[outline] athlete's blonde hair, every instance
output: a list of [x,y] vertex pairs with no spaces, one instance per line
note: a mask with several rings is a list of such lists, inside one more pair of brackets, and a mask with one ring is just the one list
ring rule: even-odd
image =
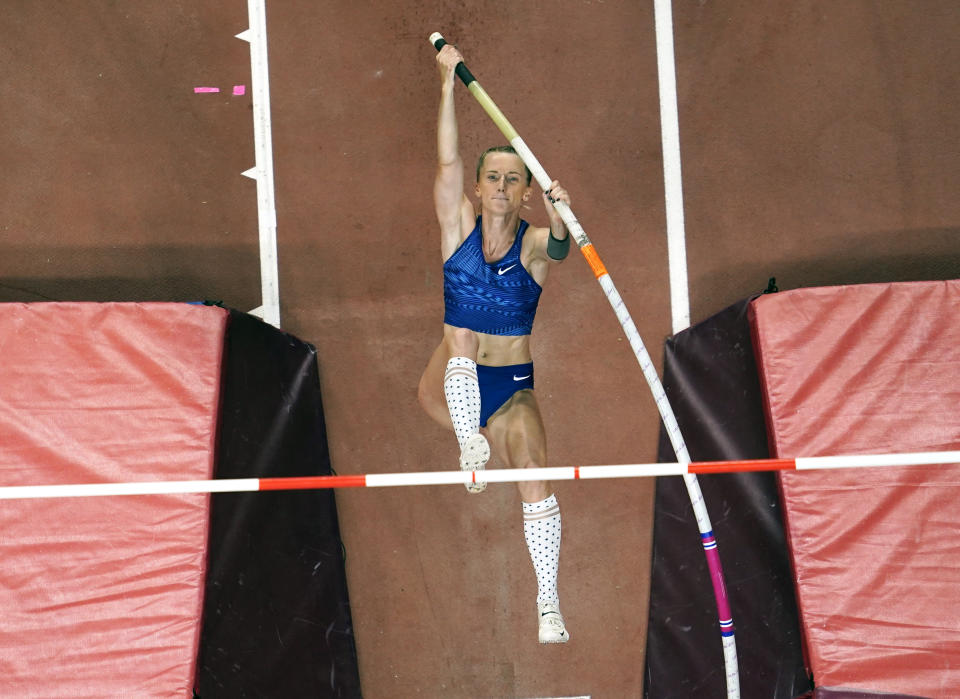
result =
[[[479,181],[483,164],[486,157],[489,153],[505,153],[519,155],[511,145],[502,145],[500,146],[494,146],[489,148],[482,153],[477,164],[476,176],[478,183]],[[526,173],[527,185],[530,185],[532,180],[532,173],[524,162],[524,168]]]

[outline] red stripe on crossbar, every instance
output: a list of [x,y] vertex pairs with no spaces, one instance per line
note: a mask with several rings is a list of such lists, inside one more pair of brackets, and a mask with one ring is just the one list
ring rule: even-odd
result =
[[367,485],[365,475],[348,475],[338,476],[293,477],[285,478],[263,478],[259,480],[259,491],[320,489],[350,487],[363,487]]
[[691,462],[688,466],[688,473],[698,474],[742,472],[784,470],[796,470],[796,463],[794,459],[766,459],[762,460],[749,460],[714,462]]

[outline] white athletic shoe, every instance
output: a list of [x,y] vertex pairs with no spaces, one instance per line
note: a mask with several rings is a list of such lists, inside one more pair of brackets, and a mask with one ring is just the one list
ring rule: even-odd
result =
[[[479,433],[469,436],[462,448],[460,458],[460,466],[462,471],[482,471],[490,457],[490,447],[485,437]],[[484,480],[465,484],[467,490],[471,493],[481,493],[487,488]]]
[[538,605],[539,617],[539,641],[541,644],[552,643],[567,643],[570,639],[570,635],[566,630],[563,618],[556,605],[549,603],[542,603]]

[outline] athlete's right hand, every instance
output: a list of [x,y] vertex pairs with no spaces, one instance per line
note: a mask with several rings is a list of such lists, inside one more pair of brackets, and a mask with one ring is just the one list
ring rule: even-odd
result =
[[456,67],[459,63],[463,61],[463,57],[457,48],[450,44],[445,44],[437,54],[436,59],[440,69],[441,78],[445,82],[452,82]]

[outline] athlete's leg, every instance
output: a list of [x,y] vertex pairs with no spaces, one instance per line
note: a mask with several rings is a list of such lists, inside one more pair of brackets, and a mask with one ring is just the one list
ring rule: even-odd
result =
[[475,364],[479,343],[475,333],[466,329],[450,328],[431,356],[420,379],[418,387],[418,401],[426,413],[439,424],[449,429],[453,429],[452,419],[444,389],[445,375],[451,359],[459,357],[470,361],[458,362],[469,366],[470,362]]
[[[539,639],[543,643],[558,643],[570,640],[563,619],[559,612],[557,589],[557,578],[561,537],[561,519],[559,506],[546,481],[518,482],[522,503],[525,539],[538,582]],[[488,420],[487,429],[499,458],[510,468],[534,468],[546,465],[546,439],[542,419],[533,390],[524,390],[517,393]]]
[[[516,393],[488,419],[487,428],[492,446],[506,468],[534,468],[546,465],[546,438],[543,423],[536,398],[532,390],[523,390]],[[535,502],[546,498],[550,492],[548,483],[544,481],[518,482],[518,488],[523,502]]]
[[[476,366],[476,358],[479,348],[479,340],[474,332],[466,329],[446,329],[444,340],[434,353],[421,379],[418,394],[421,403],[428,414],[441,424],[454,430],[461,449],[460,463],[461,469],[473,471],[482,469],[489,459],[490,449],[485,437],[479,433],[480,425],[480,394]],[[480,492],[485,489],[485,483],[467,484],[467,491]],[[442,410],[440,399],[434,386],[442,387]]]
[[449,358],[445,366],[443,385],[445,398],[453,427],[462,450],[470,437],[479,433],[480,427],[480,393],[476,365],[476,360],[479,347],[479,340],[474,332],[463,328],[457,328],[446,333],[446,341],[449,352]]

